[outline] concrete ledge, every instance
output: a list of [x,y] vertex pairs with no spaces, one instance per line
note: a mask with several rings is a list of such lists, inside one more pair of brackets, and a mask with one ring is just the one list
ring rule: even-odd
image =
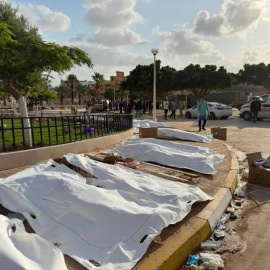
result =
[[201,242],[206,240],[210,236],[211,232],[210,228],[207,221],[197,217],[196,217],[186,224],[177,232],[175,234],[165,241],[163,245],[154,252],[148,257],[137,265],[133,270],[177,270],[180,266],[186,262],[186,258],[200,246]]
[[232,195],[229,188],[222,188],[214,195],[214,199],[196,216],[203,219],[208,220],[211,231],[212,231],[216,228],[217,223],[225,211],[229,204],[232,199]]
[[237,186],[238,178],[238,170],[231,170],[227,176],[224,182],[223,183],[222,187],[230,189],[230,190],[233,196],[235,190]]
[[93,152],[92,151],[105,149],[115,144],[119,143],[123,140],[132,137],[134,133],[134,129],[133,128],[127,131],[111,135],[81,141],[65,144],[47,147],[26,150],[13,152],[4,153],[0,154],[0,171],[5,170],[32,165],[37,163],[51,158],[55,158],[60,157],[68,153],[76,153],[74,154],[82,153]]

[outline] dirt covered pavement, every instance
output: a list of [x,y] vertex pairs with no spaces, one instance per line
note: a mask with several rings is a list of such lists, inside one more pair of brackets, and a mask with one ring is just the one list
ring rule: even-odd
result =
[[[225,270],[270,270],[270,258],[269,254],[270,238],[270,189],[263,187],[248,185],[246,187],[246,195],[241,209],[236,211],[238,218],[234,221],[230,220],[226,225],[226,235],[222,241],[222,248],[220,252],[225,264]],[[262,152],[262,157],[267,158],[270,154],[270,120],[265,120],[255,123],[247,122],[238,118],[238,113],[236,110],[233,117],[226,120],[209,120],[207,123],[207,130],[201,133],[206,134],[210,133],[210,128],[216,126],[227,127],[227,144],[246,153],[257,152]],[[171,123],[179,129],[195,132],[197,132],[197,123],[196,119],[191,119],[179,118]],[[243,162],[243,166],[248,167],[247,162]],[[248,196],[249,192],[252,198]]]

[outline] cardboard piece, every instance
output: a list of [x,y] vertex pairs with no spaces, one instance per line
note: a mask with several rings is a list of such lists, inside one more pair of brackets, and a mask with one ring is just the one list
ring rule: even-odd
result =
[[140,127],[139,132],[139,138],[157,138],[157,131],[158,131],[156,127]]
[[214,138],[221,140],[224,140],[224,142],[227,138],[227,128],[213,127],[215,128],[211,128],[211,133],[212,133]]
[[249,182],[265,186],[270,187],[270,170],[268,170],[264,168],[259,168],[254,166],[253,163],[256,160],[262,158],[262,156],[261,152],[257,152],[253,153],[247,154],[247,158],[249,166],[249,178],[248,180]]

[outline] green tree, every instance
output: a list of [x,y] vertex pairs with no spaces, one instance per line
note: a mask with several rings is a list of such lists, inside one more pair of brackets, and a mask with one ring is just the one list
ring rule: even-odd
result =
[[79,83],[78,82],[78,78],[75,76],[77,75],[71,74],[67,76],[67,83],[70,88],[71,92],[71,103],[73,106],[74,102],[74,88],[75,84]]
[[38,106],[36,105],[42,104],[43,101],[46,101],[48,104],[51,100],[52,101],[57,99],[57,95],[53,92],[48,90],[44,90],[44,91],[33,92],[28,96],[28,100],[32,102],[36,107],[36,116],[38,113]]
[[105,89],[105,93],[104,96],[105,98],[110,100],[114,100],[115,89],[113,87],[109,87]]
[[244,69],[241,69],[238,73],[238,78],[239,82],[244,83],[257,85],[264,86],[267,88],[269,85],[270,68],[269,63],[267,67],[264,63],[259,63],[258,65],[254,64],[250,65],[251,64],[246,64],[244,65]]
[[217,67],[214,65],[206,65],[204,68],[199,65],[195,65],[191,64],[183,70],[176,72],[175,79],[175,83],[177,88],[181,90],[189,90],[189,92],[195,95],[196,99],[198,99],[203,96],[205,96],[213,90],[218,88],[229,87],[231,86],[231,76],[229,75],[224,67],[220,67],[217,71]]
[[167,93],[176,89],[176,87],[174,83],[174,79],[176,75],[176,71],[174,68],[167,66],[165,66],[160,69],[157,76],[157,97],[161,99],[162,99],[169,94]]
[[79,98],[79,105],[81,105],[81,99],[82,95],[86,95],[88,91],[88,87],[83,85],[82,84],[78,82],[75,87],[76,87],[76,90],[78,94]]
[[60,98],[61,105],[63,105],[63,99],[65,95],[66,97],[67,93],[67,89],[64,85],[60,85],[55,89],[57,93],[57,94]]
[[96,84],[96,96],[100,96],[99,89],[100,91],[99,87],[100,89],[100,82],[104,81],[104,75],[103,75],[99,73],[95,72],[93,76],[92,77]]
[[[152,94],[153,88],[153,78],[154,66],[155,65],[152,64],[148,65],[137,65],[130,73],[126,78],[126,81],[125,81],[121,83],[121,88],[124,89],[129,89],[130,91],[130,97],[132,98],[149,99]],[[162,61],[158,60],[157,59],[156,64],[156,65],[157,87],[158,91],[162,91],[159,87],[160,70],[161,62]]]
[[[29,90],[31,93],[31,86],[46,73],[48,74],[53,71],[62,74],[77,65],[86,65],[92,68],[92,63],[87,53],[75,47],[62,46],[54,43],[43,41],[38,32],[37,28],[31,26],[24,17],[18,15],[18,9],[5,2],[0,1],[0,16],[1,26],[4,31],[4,41],[1,39],[0,66],[0,80],[4,85],[3,91],[12,95],[18,102],[21,117],[28,117],[25,96],[29,95]],[[23,124],[27,128],[25,131],[26,145],[31,146],[31,142],[30,121],[26,119]],[[8,27],[9,32],[5,28],[4,22]]]

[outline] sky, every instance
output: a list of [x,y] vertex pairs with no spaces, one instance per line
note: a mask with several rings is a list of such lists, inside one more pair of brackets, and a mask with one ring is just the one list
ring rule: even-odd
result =
[[57,0],[4,0],[15,6],[19,6],[19,12],[25,16],[31,24],[37,26],[44,40],[60,44],[79,47],[88,53],[94,65],[93,70],[86,67],[76,67],[61,77],[57,74],[53,74],[52,86],[58,86],[61,78],[65,79],[68,74],[75,74],[79,80],[92,80],[93,72],[99,72],[107,79],[117,71],[124,71],[127,76],[138,64],[147,65],[153,62],[152,48],[158,48],[157,59],[161,61],[162,66],[171,66],[178,70],[182,69],[191,63],[201,65],[212,64],[225,67],[229,72],[237,72],[246,64],[270,63],[270,0]]

